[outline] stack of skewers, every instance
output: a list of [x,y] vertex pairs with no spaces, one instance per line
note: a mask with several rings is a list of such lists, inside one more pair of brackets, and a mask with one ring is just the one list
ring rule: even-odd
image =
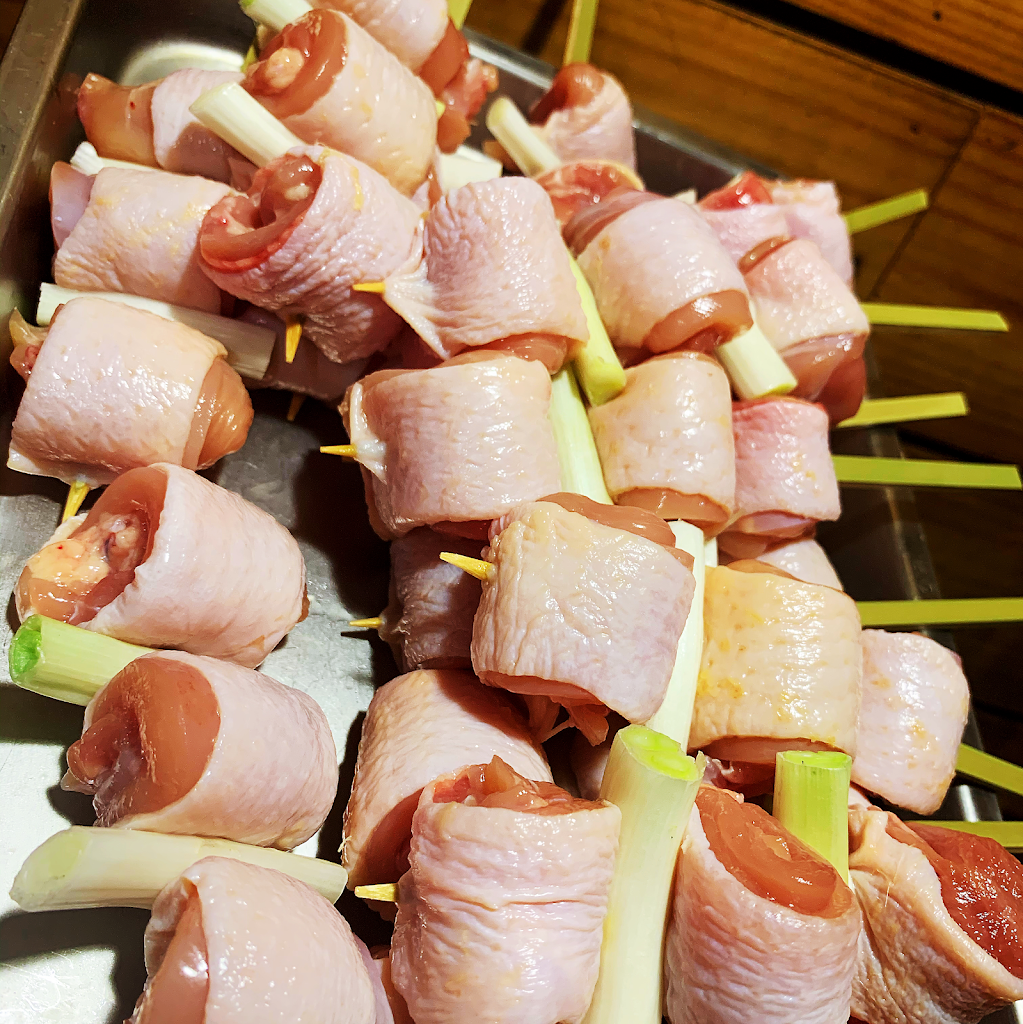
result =
[[[968,1022],[1023,996],[1023,869],[997,841],[898,818],[888,808],[935,813],[955,774],[970,697],[958,660],[926,636],[867,630],[813,533],[841,511],[828,431],[862,409],[868,316],[853,294],[849,234],[829,183],[766,181],[750,173],[704,198],[650,194],[636,173],[631,108],[618,82],[583,61],[569,60],[527,119],[504,98],[489,106],[493,157],[456,150],[497,81],[437,2],[363,3],[242,0],[262,27],[244,72],[185,70],[132,90],[89,75],[77,100],[90,145],[51,173],[55,285],[44,285],[36,326],[13,320],[14,365],[27,383],[13,428],[9,466],[71,485],[64,523],[24,568],[14,594],[22,626],[10,649],[12,679],[47,696],[86,705],[82,736],[68,751],[64,788],[92,795],[98,824],[57,834],[27,860],[11,894],[27,910],[106,905],[151,907],[138,1021],[370,1021],[688,1022]],[[257,668],[309,610],[302,553],[288,532],[263,511],[196,474],[244,445],[253,412],[242,378],[338,403],[349,442],[326,449],[359,462],[371,527],[391,545],[391,599],[380,617],[352,624],[380,630],[403,673],[375,692],[363,728],[338,865],[289,853],[319,830],[337,796],[337,752],[322,708]],[[367,950],[331,905],[347,885],[395,924],[390,946]],[[570,730],[572,778],[556,785],[544,744]]]

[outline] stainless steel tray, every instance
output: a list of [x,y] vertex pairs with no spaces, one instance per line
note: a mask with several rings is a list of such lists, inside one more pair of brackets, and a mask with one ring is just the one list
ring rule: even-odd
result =
[[[308,401],[294,424],[285,422],[286,394],[264,392],[255,394],[256,419],[245,448],[218,467],[211,477],[272,513],[298,537],[309,569],[310,615],[266,661],[266,671],[313,694],[329,716],[342,764],[338,803],[320,834],[303,851],[335,859],[361,724],[373,688],[396,673],[390,653],[380,641],[346,631],[347,619],[375,614],[387,602],[387,548],[369,530],[357,467],[317,454],[318,445],[342,440],[343,428],[336,412]],[[49,279],[52,254],[48,224],[48,173],[53,160],[66,159],[83,136],[74,111],[74,89],[88,70],[133,83],[159,77],[186,61],[236,67],[253,31],[234,0],[182,0],[158,5],[127,0],[28,0],[0,74],[0,319],[16,308],[31,317],[39,281]],[[147,914],[123,909],[21,915],[5,895],[25,856],[48,836],[72,823],[93,822],[87,798],[58,789],[65,749],[80,733],[81,711],[22,691],[9,683],[4,657],[0,681],[0,1024],[108,1023],[126,1018],[143,985],[142,937]],[[842,520],[822,531],[822,539],[852,596],[864,600],[936,595],[933,573],[909,493],[874,489],[845,492]],[[716,188],[749,162],[655,117],[638,112],[640,169],[651,189]],[[8,596],[25,560],[46,540],[58,521],[65,487],[2,469],[0,473],[0,594]],[[473,48],[501,69],[503,91],[525,106],[541,92],[551,75],[550,67],[474,36]],[[956,786],[944,810],[952,817],[996,817],[997,805],[988,794]],[[849,453],[899,454],[893,431],[844,432],[836,442]],[[0,450],[5,451],[20,388],[15,374],[0,373]],[[366,941],[382,941],[386,933],[377,917],[348,895],[340,906]],[[4,650],[17,622],[10,602],[0,632]],[[0,329],[3,363],[10,352],[6,330]]]

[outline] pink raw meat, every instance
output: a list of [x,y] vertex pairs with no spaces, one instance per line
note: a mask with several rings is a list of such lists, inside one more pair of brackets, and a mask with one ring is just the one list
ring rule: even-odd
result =
[[398,664],[405,673],[417,668],[470,668],[472,627],[481,594],[480,581],[440,558],[441,552],[448,551],[478,558],[485,542],[440,534],[423,527],[394,540],[390,548],[391,566],[390,600],[379,635],[392,646]]
[[526,778],[550,782],[552,777],[542,750],[531,738],[525,720],[505,695],[484,686],[468,671],[416,671],[390,681],[374,693],[363,727],[352,791],[345,814],[342,861],[349,873],[348,886],[397,880],[408,867],[408,846],[414,813],[422,788],[443,773],[498,755]]
[[566,344],[569,355],[587,340],[588,332],[569,258],[563,244],[551,202],[541,186],[526,178],[501,178],[463,186],[448,193],[433,206],[425,222],[425,254],[421,263],[410,263],[387,281],[386,300],[440,356],[449,357],[467,347],[477,347],[524,335],[552,336]]
[[757,560],[783,570],[800,581],[831,587],[838,590],[844,589],[827,555],[818,543],[811,539],[801,539],[780,544],[758,555]]
[[87,175],[67,163],[58,161],[51,168],[50,176],[49,197],[51,208],[51,225],[55,248],[59,249],[83,215],[88,205],[94,181],[94,176]]
[[781,207],[788,225],[788,233],[797,238],[804,238],[814,242],[827,262],[831,265],[842,280],[851,286],[853,279],[853,269],[850,234],[840,210],[840,203],[834,181],[797,180],[766,182],[775,203]]
[[819,406],[787,397],[735,403],[732,416],[736,465],[736,496],[734,516],[720,542],[725,550],[737,557],[756,557],[776,542],[812,535],[817,521],[838,519],[841,510],[838,486],[829,448],[829,420],[826,412]]
[[97,173],[86,210],[56,254],[53,277],[57,285],[78,290],[124,292],[215,313],[222,311],[220,289],[201,272],[198,248],[199,229],[208,210],[231,192],[228,186],[195,176],[176,175],[161,171],[108,167]]
[[144,938],[148,981],[132,1018],[133,1024],[255,1024],[290,1020],[332,1024],[375,1024],[373,985],[347,921],[320,895],[301,882],[274,870],[213,856],[198,861],[162,891],[154,904]]
[[736,563],[747,571],[729,567],[710,567],[706,573],[704,619],[705,638],[688,748],[702,749],[715,758],[774,765],[777,751],[789,749],[837,749],[855,755],[861,693],[862,659],[859,616],[854,600],[835,589],[797,581],[757,562]]
[[666,945],[666,1005],[669,1024],[750,1024],[845,1024],[849,1016],[850,993],[860,926],[858,911],[843,882],[833,873],[841,908],[838,913],[806,914],[750,889],[720,861],[709,843],[699,807],[694,806],[678,863]]
[[969,703],[969,687],[957,658],[948,649],[920,634],[866,630],[861,634],[864,654],[863,696],[852,781],[869,792],[882,796],[886,801],[928,816],[938,809],[954,776],[958,750],[967,719]]
[[[247,69],[244,87],[303,141],[334,148],[365,163],[384,176],[399,191],[410,196],[425,179],[433,159],[437,133],[437,116],[432,91],[390,52],[348,16],[335,10],[312,11],[286,26],[260,53],[260,59]],[[311,69],[320,70],[314,86],[308,80]]]
[[549,418],[550,380],[544,365],[502,354],[468,354],[438,367],[422,370],[382,371],[363,379],[349,390],[341,413],[361,465],[374,529],[386,538],[403,535],[418,526],[449,524],[470,536],[486,537],[486,524],[522,502],[560,490],[560,464]]
[[375,947],[371,952],[361,940],[355,937],[358,946],[372,983],[376,1007],[376,1015],[374,1024],[414,1024],[408,1013],[407,1006],[401,996],[394,988],[391,978],[389,947]]
[[[850,879],[859,902],[864,923],[853,990],[852,1015],[872,1024],[898,1024],[936,1021],[975,1024],[1000,1007],[1023,998],[1023,979],[1013,974],[968,935],[947,910],[939,877],[923,851],[913,842],[919,838],[892,815],[877,809],[850,809]],[[986,896],[1000,893],[999,880],[992,878],[982,883]],[[1001,891],[1002,898],[1017,903],[1019,890],[1014,893]],[[968,916],[972,911],[967,901],[962,908]],[[909,842],[898,840],[891,832],[901,835]]]
[[[414,816],[409,870],[400,881],[397,919],[392,944],[392,978],[417,1024],[448,1024],[456,1020],[477,1020],[497,1024],[578,1024],[588,1008],[597,978],[604,917],[618,843],[621,814],[615,805],[573,800],[549,783],[544,795],[565,801],[560,813],[530,793],[496,792],[497,806],[480,805],[479,782],[458,784],[464,772],[440,777],[424,789]],[[471,769],[478,781],[484,765]]]
[[79,625],[135,644],[176,647],[255,668],[307,611],[304,560],[292,535],[267,513],[242,498],[185,469],[164,463],[127,472],[110,485],[88,514],[63,524],[45,548],[30,560],[17,588],[17,607],[21,619],[40,610],[36,605],[77,569],[75,537],[84,531],[91,545],[77,557],[87,558],[96,550],[107,552],[116,542],[125,518],[141,521],[141,547],[113,588],[94,599],[86,617],[73,616]]
[[737,263],[760,244],[771,239],[788,237],[791,233],[784,209],[771,203],[754,203],[735,208],[701,209],[701,213],[733,261]]
[[421,214],[413,202],[396,191],[384,177],[358,161],[323,148],[306,146],[274,161],[259,171],[247,196],[232,195],[213,208],[203,222],[200,243],[203,269],[209,278],[231,294],[271,311],[303,317],[303,335],[335,362],[348,363],[385,347],[401,328],[401,321],[375,294],[352,291],[354,283],[381,280],[406,262],[417,258],[422,243],[417,231]]
[[[319,705],[308,695],[253,670],[213,659],[176,652],[158,652],[141,657],[119,673],[94,697],[85,711],[82,739],[71,748],[65,787],[93,794],[98,825],[166,833],[220,837],[254,845],[293,849],[317,832],[331,808],[337,790],[337,757],[329,725]],[[202,764],[182,762],[180,736],[195,730],[207,733],[209,758]],[[174,785],[184,777],[195,783],[170,803],[163,797],[178,794],[184,785]],[[210,720],[193,721],[192,711]]]
[[188,108],[205,92],[223,84],[241,82],[242,74],[233,71],[187,68],[172,73],[157,84],[152,96],[153,146],[157,162],[166,170],[183,174],[200,175],[213,180],[225,182],[250,179],[256,168],[236,150],[199,122]]
[[731,516],[735,499],[735,467],[730,383],[723,369],[714,359],[697,353],[681,352],[652,359],[626,371],[626,388],[615,398],[588,411],[607,489],[617,504],[639,505],[671,519],[680,518],[706,526],[719,525]]
[[694,576],[663,545],[636,534],[605,526],[552,502],[540,501],[519,506],[495,525],[487,558],[496,566],[490,578],[483,582],[483,597],[474,622],[472,649],[473,667],[484,682],[523,694],[544,696],[566,707],[575,721],[583,728],[583,715],[595,721],[585,727],[588,737],[598,743],[606,733],[605,708],[610,708],[634,723],[647,720],[660,706],[674,665],[676,650],[694,593]]
[[[215,402],[221,397],[204,386],[216,362],[227,357],[226,349],[218,342],[190,328],[148,312],[85,295],[71,300],[59,309],[39,350],[13,425],[8,466],[21,472],[56,477],[70,484],[79,478],[95,488],[109,483],[126,470],[159,462],[173,462],[195,468],[205,447],[205,435],[198,421],[202,419],[202,402]],[[232,421],[225,427],[232,436],[228,451],[241,447],[252,419],[252,405],[235,370],[221,365],[231,408],[223,411]]]

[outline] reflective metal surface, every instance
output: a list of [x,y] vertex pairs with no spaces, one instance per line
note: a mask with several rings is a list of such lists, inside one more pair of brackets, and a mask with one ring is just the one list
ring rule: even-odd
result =
[[[342,424],[335,411],[307,401],[294,425],[286,422],[287,395],[264,392],[255,396],[256,418],[246,446],[209,475],[274,514],[299,540],[309,569],[310,615],[266,661],[265,671],[314,695],[330,719],[342,764],[338,801],[325,827],[304,851],[335,859],[362,717],[374,687],[395,674],[389,650],[366,634],[346,632],[347,619],[376,614],[387,601],[387,551],[368,526],[357,467],[318,453],[318,445],[342,440]],[[183,60],[208,66],[236,66],[251,39],[251,24],[233,0],[181,0],[161,5],[124,0],[28,0],[0,74],[0,325],[15,306],[31,317],[38,282],[49,278],[48,175],[53,160],[67,158],[82,135],[74,111],[74,91],[83,74],[92,70],[123,81],[140,82],[165,74]],[[22,859],[48,836],[72,823],[92,823],[88,799],[59,790],[65,749],[80,733],[81,711],[19,690],[7,681],[5,657],[0,678],[0,1024],[102,1024],[127,1017],[143,985],[142,936],[147,914],[139,911],[84,911],[23,915],[5,896]],[[874,599],[935,595],[934,578],[910,495],[877,489],[844,492],[843,520],[822,531],[822,539],[854,598]],[[665,193],[695,186],[701,192],[724,183],[748,161],[638,110],[640,169],[650,187]],[[66,489],[54,482],[2,470],[0,474],[0,594],[7,598],[24,562],[46,540],[57,523]],[[501,47],[473,38],[474,49],[501,68],[503,91],[525,106],[542,91],[552,69]],[[837,444],[848,453],[899,454],[893,431],[842,432]],[[989,794],[957,786],[945,808],[951,816],[996,816]],[[21,385],[10,371],[0,375],[0,445],[5,449]],[[347,895],[340,906],[366,941],[383,941],[386,929],[357,901]],[[0,629],[4,649],[16,624],[12,601]]]

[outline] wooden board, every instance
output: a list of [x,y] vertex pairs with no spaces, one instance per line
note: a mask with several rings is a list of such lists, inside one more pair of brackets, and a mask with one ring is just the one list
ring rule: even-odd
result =
[[900,0],[896,3],[886,0],[791,0],[799,6],[874,35],[886,38],[930,57],[1019,90],[1023,88],[1023,6],[1016,0]]
[[[920,187],[935,188],[976,124],[978,108],[922,83],[716,4],[684,0],[636,5],[628,0],[601,0],[592,60],[619,77],[636,104],[642,105],[787,174],[835,179],[849,207]],[[540,5],[536,0],[510,5],[498,0],[476,0],[470,13],[469,25],[517,46]],[[857,237],[860,290],[869,291],[911,228],[909,219]],[[568,25],[563,13],[542,57],[558,62]]]

